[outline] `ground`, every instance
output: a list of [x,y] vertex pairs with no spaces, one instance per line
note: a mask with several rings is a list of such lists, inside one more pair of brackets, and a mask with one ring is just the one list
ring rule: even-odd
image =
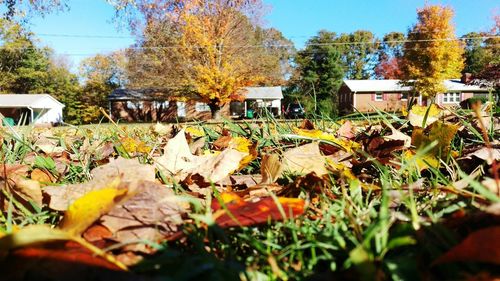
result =
[[486,280],[499,278],[500,246],[497,238],[500,233],[498,161],[500,157],[498,123],[491,107],[471,111],[415,108],[406,116],[385,113],[334,120],[298,120],[290,122],[271,120],[240,122],[129,125],[107,124],[77,127],[31,128],[3,127],[0,139],[3,163],[0,175],[2,212],[0,233],[1,269],[6,280],[85,280],[197,280],[201,278],[215,280]]

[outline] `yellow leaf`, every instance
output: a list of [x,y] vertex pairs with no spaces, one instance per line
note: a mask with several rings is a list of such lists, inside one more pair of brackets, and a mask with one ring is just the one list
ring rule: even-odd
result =
[[205,136],[204,130],[196,127],[187,127],[186,129],[185,127],[185,132],[190,134],[193,137],[201,137]]
[[[425,106],[413,105],[408,115],[408,121],[409,119],[411,125],[417,127],[424,127],[424,128],[433,123],[436,122],[441,115],[442,111],[437,105],[433,104],[429,107]],[[426,122],[427,123],[423,125],[423,121],[428,110],[428,112]]]
[[432,142],[437,141],[437,145],[429,152],[434,156],[440,156],[445,159],[450,149],[450,145],[455,135],[458,130],[458,126],[442,122],[434,122],[431,126],[424,130],[420,128],[414,128],[412,135],[412,144],[418,149],[424,148],[432,143]]
[[47,225],[31,225],[14,232],[4,236],[0,240],[0,252],[8,251],[8,250],[22,247],[34,244],[45,242],[67,240],[71,240],[71,236],[66,232],[58,229],[54,229]]
[[440,163],[439,159],[435,156],[431,154],[428,153],[422,156],[417,157],[415,153],[411,151],[406,151],[403,155],[403,159],[407,162],[413,162],[416,168],[420,171],[430,168],[430,167],[435,168],[439,168],[440,164]]
[[95,221],[104,214],[108,212],[116,203],[116,199],[126,193],[128,189],[118,189],[114,187],[92,191],[78,199],[68,208],[62,221],[60,228],[74,235],[79,235],[89,227]]
[[294,131],[297,135],[308,137],[316,139],[325,140],[333,143],[342,148],[347,152],[351,152],[356,149],[358,149],[362,146],[358,143],[354,142],[350,140],[342,140],[337,138],[331,134],[326,133],[320,130],[311,130],[301,129],[295,128]]

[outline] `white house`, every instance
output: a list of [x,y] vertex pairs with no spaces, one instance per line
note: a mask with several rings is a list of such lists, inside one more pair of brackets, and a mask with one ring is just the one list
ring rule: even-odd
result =
[[280,86],[276,86],[274,87],[245,87],[244,90],[245,100],[244,107],[245,117],[247,112],[249,108],[256,109],[261,109],[265,108],[272,112],[277,116],[281,116],[281,100],[283,99],[283,95],[282,90]]
[[9,118],[14,121],[15,124],[37,124],[50,123],[55,124],[63,122],[63,109],[65,105],[61,103],[51,96],[47,94],[0,94],[0,112],[5,118]]

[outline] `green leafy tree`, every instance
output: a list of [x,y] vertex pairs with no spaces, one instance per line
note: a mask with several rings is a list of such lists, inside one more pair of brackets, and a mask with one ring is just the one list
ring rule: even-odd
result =
[[324,31],[320,31],[317,35],[308,40],[304,49],[298,52],[295,59],[296,67],[296,72],[293,78],[292,87],[294,92],[298,93],[305,105],[308,112],[313,112],[333,116],[338,115],[338,101],[337,94],[342,82],[344,75],[343,66],[340,53],[332,43],[335,42],[336,34],[332,32]]
[[443,81],[450,78],[459,77],[464,66],[463,49],[461,42],[456,39],[452,22],[453,12],[452,8],[437,5],[433,6],[426,6],[418,11],[418,22],[410,30],[407,36],[408,40],[405,44],[405,50],[402,65],[406,83],[414,86],[415,91],[427,97],[433,98],[436,94],[445,92],[446,90]]
[[348,79],[369,79],[373,74],[373,70],[376,64],[377,54],[377,47],[379,43],[377,39],[372,32],[364,30],[359,30],[349,34],[344,33],[337,37],[334,41],[336,43],[335,47],[341,55],[341,59],[344,66],[345,77]]
[[490,51],[487,46],[487,40],[482,38],[488,35],[487,33],[471,32],[462,36],[465,42],[465,50],[464,54],[465,58],[465,66],[463,72],[472,74],[476,75],[484,69],[489,62],[493,59],[493,55]]
[[71,73],[68,66],[55,60],[51,50],[47,48],[38,48],[34,43],[33,35],[18,23],[5,20],[0,20],[0,40],[3,44],[0,48],[0,93],[31,94],[50,94],[66,105],[65,110],[65,120],[72,122],[79,122],[79,118],[78,114],[73,114],[78,105],[80,89],[77,76]]

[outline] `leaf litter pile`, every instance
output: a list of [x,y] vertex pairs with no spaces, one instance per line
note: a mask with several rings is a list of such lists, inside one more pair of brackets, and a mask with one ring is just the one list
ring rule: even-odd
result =
[[415,106],[406,118],[384,113],[361,120],[282,122],[274,120],[258,123],[191,124],[128,126],[97,125],[93,127],[41,129],[1,127],[0,205],[1,209],[0,250],[2,280],[197,280],[201,278],[212,280],[487,280],[500,277],[500,213],[498,120],[487,106],[473,112],[451,112],[433,106],[429,108]]

